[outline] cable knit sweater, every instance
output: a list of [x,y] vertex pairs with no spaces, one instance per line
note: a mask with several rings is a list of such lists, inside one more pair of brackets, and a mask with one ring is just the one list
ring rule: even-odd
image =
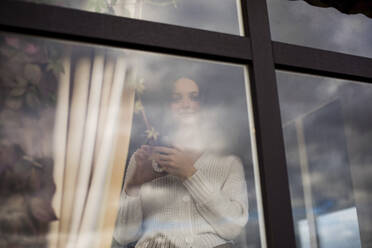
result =
[[[121,197],[121,202],[117,224],[114,234],[115,240],[122,244],[127,244],[139,239],[140,241],[158,234],[163,234],[177,247],[198,247],[203,248],[214,247],[232,240],[240,234],[248,219],[248,209],[247,190],[242,163],[236,156],[223,156],[206,152],[195,162],[194,166],[197,170],[194,175],[182,182],[176,177],[169,175],[155,179],[142,185],[138,197],[128,196],[123,189]],[[128,175],[134,172],[135,160],[132,155],[128,169]]]

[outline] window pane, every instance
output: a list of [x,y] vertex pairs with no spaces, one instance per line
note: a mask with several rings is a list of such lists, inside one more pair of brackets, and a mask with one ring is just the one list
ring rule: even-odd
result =
[[[278,41],[299,45],[346,53],[361,56],[372,57],[372,38],[370,30],[372,29],[372,18],[370,4],[360,5],[359,9],[354,3],[363,1],[312,1],[308,0],[304,1],[300,0],[267,0],[271,30],[272,39]],[[349,9],[349,13],[353,8],[355,12],[364,10],[366,14],[345,14],[332,7],[319,7],[311,5],[307,2],[319,3],[324,2],[323,6],[333,4],[341,9]],[[345,6],[351,2],[351,6]],[[369,10],[369,17],[366,15]]]
[[258,188],[259,179],[257,168],[254,138],[251,134],[252,126],[250,99],[247,74],[244,66],[211,62],[128,50],[1,33],[0,38],[0,135],[0,243],[2,247],[77,247],[122,247],[139,242],[168,242],[180,247],[213,247],[226,243],[234,243],[236,247],[261,247],[262,213]]
[[219,32],[238,35],[242,35],[242,29],[240,29],[240,0],[228,0],[224,1],[206,0],[201,1],[197,0],[22,0],[25,1],[46,4],[108,14],[139,19],[188,27]]
[[371,171],[372,158],[370,148],[372,119],[370,117],[372,113],[371,101],[372,85],[337,79],[285,72],[277,72],[280,102],[290,186],[294,221],[296,230],[297,247],[341,248],[362,247],[371,247],[372,213],[371,209],[372,197]]

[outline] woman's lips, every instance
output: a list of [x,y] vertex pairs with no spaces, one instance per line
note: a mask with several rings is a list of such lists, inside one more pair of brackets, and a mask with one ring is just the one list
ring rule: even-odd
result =
[[178,115],[183,116],[191,116],[195,115],[195,112],[179,112]]

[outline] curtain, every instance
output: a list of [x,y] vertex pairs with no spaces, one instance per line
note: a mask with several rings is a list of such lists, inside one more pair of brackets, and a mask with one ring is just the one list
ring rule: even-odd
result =
[[[129,70],[124,54],[116,55],[111,54],[104,49],[84,49],[80,48],[70,48],[63,59],[64,73],[60,75],[54,137],[54,157],[55,161],[54,178],[56,185],[56,191],[53,201],[53,207],[59,220],[52,224],[49,236],[49,247],[80,247],[109,247],[111,243],[113,230],[114,230],[129,143],[134,102],[134,88],[128,81],[133,81],[134,73]],[[79,56],[71,56],[71,50],[74,55],[78,52]]]
[[[51,226],[48,238],[50,248],[58,248],[111,247],[112,238],[115,226],[129,145],[134,105],[135,93],[136,71],[127,64],[130,52],[122,53],[109,49],[97,48],[93,49],[80,46],[72,46],[66,50],[62,63],[65,71],[59,76],[59,81],[54,138],[54,179],[56,186],[56,191],[52,204],[58,218]],[[141,18],[142,0],[116,0],[113,7],[116,15],[126,15],[136,18]]]

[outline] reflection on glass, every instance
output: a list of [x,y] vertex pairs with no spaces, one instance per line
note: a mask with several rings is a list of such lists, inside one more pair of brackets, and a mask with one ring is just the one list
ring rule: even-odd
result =
[[318,217],[319,241],[321,247],[329,247],[352,248],[358,248],[362,247],[360,240],[359,228],[356,207],[351,207],[353,208],[346,209],[329,214],[326,214]]
[[186,247],[215,247],[219,245],[230,247],[261,247],[259,225],[262,221],[262,213],[257,206],[256,177],[251,150],[250,123],[245,73],[243,66],[222,64],[126,50],[87,45],[2,33],[0,37],[0,135],[0,247],[149,247],[155,243]]
[[[367,118],[372,112],[370,96],[372,89],[371,85],[332,79],[278,71],[277,75],[284,136],[292,202],[292,210],[296,229],[297,247],[303,247],[368,247],[371,243],[370,233],[372,229],[370,205],[372,200],[372,186],[368,178],[372,172],[369,167],[372,162],[372,157],[369,148],[371,118]],[[296,89],[296,94],[291,93]]]
[[[334,8],[325,6],[333,4],[337,6],[351,5],[357,2],[363,2],[361,1],[308,1],[312,3],[319,3],[322,7],[318,7],[301,0],[285,0],[281,1],[275,0],[267,0],[269,15],[271,33],[273,40],[299,45],[346,53],[356,55],[368,57],[372,57],[372,38],[370,30],[372,29],[372,22],[371,13],[369,17],[363,14],[345,14]],[[370,13],[372,8],[366,4],[365,6],[361,5],[361,8]]]
[[205,0],[201,1],[197,0],[22,0],[30,2],[54,5],[58,6],[78,9],[126,17],[163,23],[167,23],[182,26],[213,31],[238,35],[242,35],[242,31],[240,28],[240,0],[234,0],[219,1],[211,0]]
[[[359,228],[357,215],[355,206],[351,208],[346,209],[328,214],[320,215],[317,219],[317,224],[319,239],[319,247],[329,247],[352,248],[358,248],[362,247],[360,240]],[[304,219],[297,222],[300,242],[302,248],[310,248],[309,225],[308,221]]]

